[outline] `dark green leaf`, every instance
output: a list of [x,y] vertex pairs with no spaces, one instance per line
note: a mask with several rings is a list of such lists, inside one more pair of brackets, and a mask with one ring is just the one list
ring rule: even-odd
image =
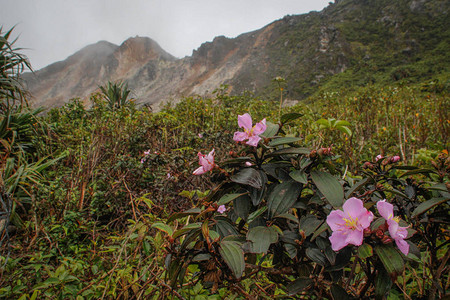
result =
[[247,234],[247,240],[250,240],[252,243],[252,253],[266,253],[272,243],[276,243],[278,240],[278,233],[273,228],[269,227],[258,226],[250,229]]
[[378,266],[377,270],[379,271],[375,280],[375,299],[385,299],[387,292],[391,289],[392,283],[391,277],[389,275],[386,271],[382,266]]
[[268,203],[269,217],[271,218],[274,216],[287,212],[295,203],[301,191],[302,185],[294,181],[287,181],[289,182],[284,182],[280,184],[276,185],[268,197],[267,201]]
[[217,203],[218,205],[222,205],[226,204],[239,197],[248,193],[236,193],[234,194],[227,194],[222,196]]
[[250,214],[247,219],[247,222],[250,223],[258,217],[267,210],[267,206],[264,206],[255,211]]
[[281,145],[294,143],[299,141],[303,139],[299,137],[278,137],[280,138],[275,138],[270,141],[269,144],[270,147],[273,147]]
[[285,214],[281,214],[273,217],[276,218],[283,218],[291,221],[297,223],[299,222],[297,217],[289,213],[283,213]]
[[373,250],[371,246],[369,244],[365,243],[360,246],[359,245],[358,252],[358,256],[363,259],[365,259],[369,257],[373,256]]
[[345,193],[345,197],[348,199],[354,192],[358,191],[368,183],[372,181],[372,178],[369,177],[367,178],[362,179],[356,183]]
[[404,262],[402,256],[398,252],[392,245],[375,245],[375,251],[378,256],[381,260],[387,272],[393,277],[395,277],[403,272],[404,266]]
[[321,220],[317,219],[317,217],[313,215],[307,215],[305,216],[304,216],[300,219],[299,230],[303,230],[305,234],[305,236],[308,236],[312,234],[323,222],[323,220]]
[[230,235],[237,235],[239,234],[237,230],[233,225],[230,220],[224,217],[216,217],[216,220],[215,231],[219,233],[222,238],[223,238]]
[[288,293],[289,296],[293,296],[307,288],[312,284],[313,280],[309,278],[305,277],[300,277],[295,280],[287,285],[287,289]]
[[281,149],[277,150],[272,153],[268,154],[267,157],[270,157],[284,155],[290,155],[303,154],[307,155],[310,154],[311,150],[307,148],[295,147],[288,147]]
[[200,208],[193,208],[182,212],[172,214],[167,220],[167,223],[169,223],[174,220],[191,215],[196,215],[202,212]]
[[307,174],[302,170],[296,170],[289,173],[290,177],[296,181],[301,183],[306,184],[308,183],[307,176]]
[[309,247],[311,248],[307,248],[305,252],[308,258],[317,263],[323,266],[324,266],[327,264],[327,260],[324,254],[319,249]]
[[411,217],[415,217],[423,213],[424,213],[435,206],[450,200],[450,199],[446,198],[434,198],[432,199],[431,199],[422,203],[418,206],[416,208],[413,212],[411,216]]
[[238,243],[230,241],[221,241],[219,251],[221,255],[225,262],[232,271],[236,278],[239,279],[242,275],[244,271],[245,267],[245,263],[243,250],[240,247]]
[[327,230],[328,228],[328,224],[325,222],[323,222],[321,226],[315,230],[315,231],[312,237],[311,236],[311,241],[312,241],[323,232]]
[[252,168],[246,168],[244,169],[243,169],[235,175],[231,176],[231,180],[234,182],[246,185],[249,185],[253,187],[258,189],[262,187],[263,183],[263,179],[258,171]]
[[173,234],[173,229],[168,225],[164,223],[162,223],[158,222],[160,223],[155,223],[150,227],[155,228],[167,233],[170,236],[174,235]]
[[279,129],[279,126],[280,125],[269,122],[266,122],[266,129],[264,133],[260,134],[260,137],[266,138],[270,138],[274,136],[278,133]]
[[244,194],[234,199],[233,204],[234,210],[237,216],[241,218],[246,221],[249,214],[252,206],[250,197],[246,194]]
[[432,169],[414,169],[416,170],[411,170],[404,173],[399,177],[405,177],[416,174],[423,174],[436,173],[436,171]]
[[202,224],[201,222],[196,222],[198,223],[193,223],[189,224],[178,230],[173,233],[172,237],[175,239],[178,237],[188,233],[190,231],[194,229],[196,229],[200,228]]
[[303,114],[292,112],[294,113],[288,113],[281,116],[281,120],[280,120],[282,124],[285,124],[290,121],[300,118]]
[[345,289],[340,286],[336,284],[333,284],[331,288],[331,292],[333,299],[334,300],[343,300],[350,299]]
[[334,208],[342,207],[344,196],[344,192],[342,187],[338,180],[333,176],[331,174],[320,171],[311,171],[311,177],[316,186]]

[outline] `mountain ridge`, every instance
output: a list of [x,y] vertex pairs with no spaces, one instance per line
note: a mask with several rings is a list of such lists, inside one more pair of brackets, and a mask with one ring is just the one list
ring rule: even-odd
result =
[[86,99],[102,85],[109,81],[126,80],[138,103],[157,104],[161,102],[195,94],[207,95],[224,83],[228,86],[228,92],[239,93],[247,90],[268,98],[276,97],[278,92],[273,78],[280,76],[286,79],[285,89],[290,99],[303,99],[317,92],[324,87],[355,86],[375,83],[406,82],[417,82],[438,77],[448,80],[450,60],[448,53],[449,39],[448,2],[444,0],[398,0],[394,1],[380,0],[339,0],[318,12],[299,15],[288,15],[267,25],[260,29],[231,38],[219,36],[212,41],[204,43],[189,56],[177,58],[166,52],[152,39],[144,37],[129,38],[119,46],[103,41],[87,46],[63,61],[52,64],[32,74],[23,74],[36,105],[59,106],[75,97]]

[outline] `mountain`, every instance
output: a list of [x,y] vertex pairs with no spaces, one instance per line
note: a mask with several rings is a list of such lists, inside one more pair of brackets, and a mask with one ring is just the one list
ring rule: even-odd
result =
[[287,16],[255,31],[243,34],[235,38],[217,37],[211,42],[204,43],[188,57],[179,60],[163,50],[155,41],[145,37],[130,38],[119,46],[103,41],[88,46],[63,61],[55,63],[33,73],[23,74],[35,105],[58,106],[75,97],[86,98],[108,81],[126,81],[139,103],[155,104],[160,102],[194,94],[205,95],[210,93],[222,84],[227,84],[230,93],[239,93],[248,90],[265,97],[275,97],[277,89],[273,79],[278,76],[285,79],[289,99],[303,99],[323,89],[335,89],[373,84],[412,84],[437,79],[448,83],[450,71],[450,33],[449,0],[337,0],[320,12],[311,12],[307,14]]

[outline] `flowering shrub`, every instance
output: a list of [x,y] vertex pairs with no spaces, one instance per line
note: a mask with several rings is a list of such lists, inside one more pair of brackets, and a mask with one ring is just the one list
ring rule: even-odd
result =
[[[424,184],[401,179],[411,174],[425,172],[419,168],[395,166],[398,159],[379,159],[366,163],[366,177],[358,180],[347,176],[344,180],[335,161],[338,156],[331,152],[331,147],[312,150],[299,146],[300,138],[291,136],[283,136],[283,125],[301,116],[297,114],[283,115],[279,124],[267,123],[265,132],[253,131],[253,140],[262,139],[262,143],[252,142],[228,160],[218,163],[222,176],[218,176],[218,186],[202,199],[201,206],[170,216],[168,223],[175,222],[169,236],[170,243],[166,262],[168,281],[174,287],[189,275],[189,265],[197,265],[198,271],[193,276],[198,276],[206,286],[212,287],[212,292],[224,285],[238,286],[243,279],[266,275],[272,284],[265,289],[266,294],[275,293],[275,287],[280,287],[290,296],[301,293],[337,299],[344,297],[383,297],[394,287],[399,287],[399,276],[405,272],[405,262],[420,263],[421,252],[414,240],[423,248],[423,236],[427,230],[419,216],[435,206],[446,202],[448,194],[439,184],[433,186],[433,190],[427,189]],[[247,131],[251,128],[251,116],[239,116],[239,125]],[[400,227],[400,217],[394,217],[394,205],[387,202],[386,198],[396,205],[399,214],[410,223]],[[215,165],[213,160],[206,163],[199,154],[201,167],[193,173],[206,172],[205,166]],[[428,249],[438,262],[437,250]],[[419,239],[414,239],[414,233],[422,229]],[[395,177],[399,170],[408,170],[399,177]],[[433,224],[434,228],[439,228],[440,224]],[[186,226],[176,227],[180,222]],[[448,245],[440,246],[447,249]]]

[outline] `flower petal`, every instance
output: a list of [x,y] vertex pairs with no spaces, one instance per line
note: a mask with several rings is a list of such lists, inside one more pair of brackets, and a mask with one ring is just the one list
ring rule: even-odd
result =
[[253,133],[256,135],[263,134],[267,127],[266,124],[266,120],[264,117],[264,119],[255,125],[253,129]]
[[358,246],[359,246],[362,244],[363,240],[363,231],[357,230],[350,230],[346,231],[348,232],[346,240],[347,245],[348,244],[352,244]]
[[348,242],[346,240],[346,236],[343,232],[339,231],[334,231],[332,235],[331,235],[329,239],[331,243],[332,249],[335,251],[337,251],[343,248],[348,245]]
[[251,130],[252,128],[252,120],[251,116],[247,113],[243,114],[245,115],[238,115],[238,123],[239,127],[244,128],[248,130]]
[[213,150],[206,156],[206,158],[210,163],[214,163],[214,161],[215,149],[211,149]]
[[206,173],[206,172],[203,167],[200,167],[196,169],[193,173],[195,175],[200,175]]
[[328,216],[326,220],[327,223],[333,232],[344,226],[345,222],[343,219],[345,216],[344,212],[343,212],[340,210],[333,210]]
[[408,255],[409,251],[409,244],[405,241],[402,239],[396,239],[395,241],[397,246],[399,249],[405,256]]
[[257,147],[258,144],[261,139],[259,136],[251,136],[246,143],[247,144],[254,147]]
[[361,227],[364,229],[369,227],[371,223],[374,218],[374,217],[373,213],[366,210],[365,212],[358,217],[358,221]]
[[381,216],[387,221],[393,218],[393,205],[387,202],[385,201],[387,200],[382,200],[377,202],[377,208]]
[[248,139],[248,134],[244,132],[235,132],[233,138],[234,141],[239,142],[243,141],[247,139]]
[[364,208],[363,203],[360,199],[353,197],[347,200],[343,205],[343,209],[346,216],[350,216],[353,218],[359,217],[360,215],[364,214],[367,210]]

